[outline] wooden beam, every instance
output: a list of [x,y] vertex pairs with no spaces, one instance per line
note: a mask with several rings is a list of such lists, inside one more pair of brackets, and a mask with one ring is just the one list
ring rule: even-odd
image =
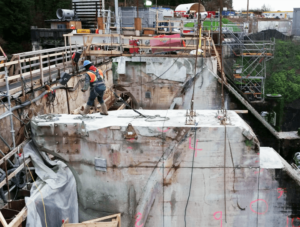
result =
[[119,216],[120,218],[120,214],[121,213],[107,216],[100,218],[94,219],[87,221],[81,223],[92,223],[101,221],[114,218],[114,217],[118,217]]
[[4,227],[8,227],[8,225],[6,221],[1,212],[0,213],[0,221],[3,226]]
[[[126,106],[127,105],[123,104],[116,110],[120,111],[118,110],[123,110]],[[129,103],[131,100],[131,98],[128,98],[126,101],[126,103]]]
[[22,142],[19,146],[15,148],[6,155],[5,156],[1,158],[0,163],[0,165],[4,163],[4,160],[7,160],[11,157],[16,153],[17,153],[18,149],[18,147],[21,147],[25,145],[30,141],[28,140],[26,140]]
[[[28,158],[25,160],[25,164],[23,163],[13,172],[8,176],[8,180],[9,180],[16,176],[18,172],[19,173],[24,167],[25,169],[25,165],[29,163],[31,160],[32,159]],[[6,183],[6,179],[4,179],[0,184],[0,188],[2,188]]]
[[235,112],[239,114],[248,114],[248,110],[232,110]]
[[65,227],[117,227],[118,222],[101,222],[103,223],[99,222],[101,223],[78,223],[74,224],[68,223],[63,226]]
[[8,227],[19,227],[24,220],[26,219],[27,215],[27,207],[24,207],[13,220],[9,223]]

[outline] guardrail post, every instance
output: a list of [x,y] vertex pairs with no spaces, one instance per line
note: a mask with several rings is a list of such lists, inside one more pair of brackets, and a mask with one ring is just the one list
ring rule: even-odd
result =
[[10,96],[9,88],[9,84],[7,68],[5,65],[5,76],[6,86],[7,94],[6,92],[8,103],[8,107],[10,114],[9,113],[10,118],[11,130],[12,139],[13,143],[13,147],[14,149],[16,145],[15,142],[15,134],[13,122],[11,107]]
[[19,59],[18,64],[19,62],[20,72],[20,77],[21,81],[22,93],[23,97],[25,97],[25,84],[23,83],[25,83],[23,79],[22,73],[22,69],[21,64]]
[[40,78],[41,76],[40,80],[41,86],[44,86],[44,82],[43,69],[42,57],[40,56],[42,56],[40,53],[39,57],[40,65]]

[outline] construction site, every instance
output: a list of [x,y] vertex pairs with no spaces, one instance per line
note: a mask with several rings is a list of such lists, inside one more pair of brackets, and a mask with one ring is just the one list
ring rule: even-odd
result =
[[[149,7],[150,1],[145,1],[145,6],[121,4],[114,0],[114,8],[105,6],[105,1],[72,0],[72,9],[57,9],[56,18],[47,21],[49,28],[31,27],[32,51],[15,53],[8,57],[0,46],[0,196],[0,226],[7,227],[122,227],[176,227],[188,226],[219,227],[248,227],[277,226],[292,227],[300,225],[300,125],[291,121],[299,116],[291,110],[297,109],[297,99],[285,106],[283,94],[269,93],[267,79],[271,68],[268,64],[276,58],[276,45],[290,36],[277,27],[260,29],[263,23],[290,23],[287,19],[278,19],[232,18],[225,16],[222,0],[220,4],[219,16],[211,16],[201,2],[180,5],[174,10],[157,7]],[[291,112],[285,112],[288,106]],[[104,88],[100,91],[97,86]]]

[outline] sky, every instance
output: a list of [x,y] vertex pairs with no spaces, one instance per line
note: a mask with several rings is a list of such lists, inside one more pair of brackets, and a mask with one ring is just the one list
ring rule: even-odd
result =
[[[285,11],[293,11],[293,8],[300,8],[300,0],[249,0],[249,9],[257,8],[261,8],[263,5],[264,4],[273,11],[278,11],[276,10]],[[233,0],[233,6],[234,10],[246,10],[247,8],[247,0]]]

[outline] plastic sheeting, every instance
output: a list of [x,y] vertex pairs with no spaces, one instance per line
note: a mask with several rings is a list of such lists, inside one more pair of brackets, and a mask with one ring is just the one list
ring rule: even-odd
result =
[[[47,227],[54,227],[61,226],[62,220],[66,220],[68,218],[70,223],[78,223],[78,206],[76,184],[74,176],[66,164],[59,160],[51,161],[44,152],[39,153],[33,143],[34,142],[29,142],[23,149],[26,158],[31,157],[38,178],[31,188],[31,196],[25,198],[26,205],[28,209],[27,221],[26,226],[29,227],[46,227],[45,220],[47,223]],[[45,206],[45,212],[44,209],[43,202]],[[46,212],[46,221],[45,218],[45,214]]]

